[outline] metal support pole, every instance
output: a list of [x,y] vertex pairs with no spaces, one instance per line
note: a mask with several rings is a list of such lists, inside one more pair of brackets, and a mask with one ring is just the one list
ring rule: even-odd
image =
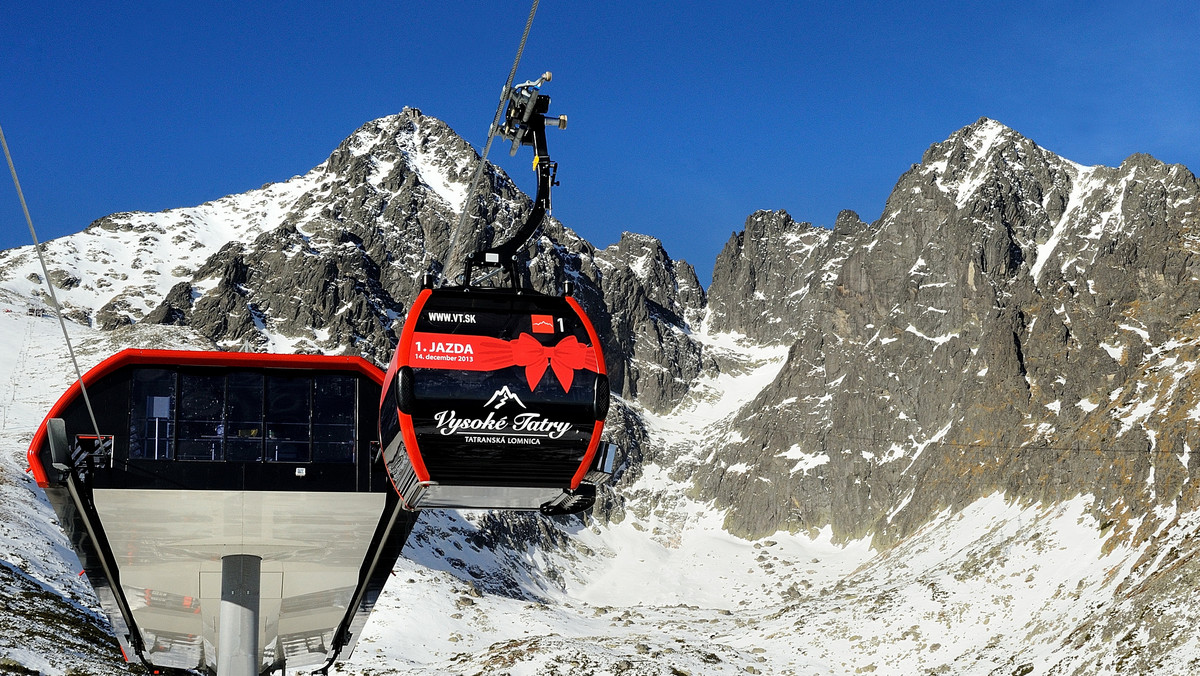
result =
[[259,676],[259,613],[261,589],[261,558],[253,555],[230,555],[222,558],[222,586],[219,625],[219,638],[217,676]]

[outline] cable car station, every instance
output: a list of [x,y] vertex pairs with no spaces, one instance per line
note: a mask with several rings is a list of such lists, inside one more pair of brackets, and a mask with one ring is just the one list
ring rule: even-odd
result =
[[84,378],[100,433],[95,434],[77,382],[58,402],[31,444],[30,463],[70,538],[128,657],[158,667],[228,671],[238,659],[253,667],[229,673],[260,673],[261,667],[313,665],[348,656],[416,517],[401,508],[376,451],[375,424],[382,372],[360,358],[196,352],[126,350],[90,370]]

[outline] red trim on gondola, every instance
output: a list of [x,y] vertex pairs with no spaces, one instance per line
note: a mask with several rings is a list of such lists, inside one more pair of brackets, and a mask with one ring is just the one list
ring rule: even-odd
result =
[[[574,297],[568,296],[564,299],[576,312],[582,321],[590,340],[597,359],[598,373],[606,375],[606,366],[604,360],[599,337],[588,316]],[[595,422],[593,434],[590,441],[588,449],[583,458],[580,467],[572,478],[571,490],[577,489],[590,468],[598,450],[604,423],[603,419]]]
[[[413,302],[384,381],[389,385],[394,381],[401,367],[478,371],[492,371],[516,365],[526,368],[526,378],[531,390],[535,389],[546,369],[553,370],[559,383],[569,391],[577,369],[607,375],[599,336],[587,315],[575,298],[565,297],[566,302],[581,322],[591,344],[586,346],[572,337],[552,346],[543,345],[531,335],[524,334],[511,341],[481,335],[416,332],[417,321],[433,291],[425,288]],[[430,476],[421,454],[412,417],[397,411],[402,441],[416,480],[423,482],[430,481]],[[590,469],[599,449],[604,420],[595,421],[591,438],[578,468],[571,479],[570,489],[577,489]],[[384,386],[380,405],[396,408],[395,402],[386,400],[388,387]],[[418,341],[422,351],[413,350]],[[532,343],[537,343],[537,350],[532,349]]]
[[[410,359],[416,324],[415,318],[419,317],[425,304],[432,293],[432,289],[423,289],[418,295],[409,310],[404,328],[397,347],[395,362],[397,370],[401,366],[411,366]],[[431,480],[417,444],[415,430],[411,415],[397,411],[404,446],[418,481],[425,482]],[[388,404],[395,407],[395,401]],[[395,377],[393,372],[388,378]]]
[[564,298],[568,304],[573,308],[583,324],[591,342],[591,346],[595,353],[597,364],[597,373],[606,374],[606,367],[604,362],[600,339],[590,319],[578,302],[571,295]]
[[600,420],[595,422],[592,436],[587,450],[579,468],[573,477],[570,486],[571,490],[577,489],[590,469],[598,449],[601,439],[601,433],[604,425],[604,421]]
[[415,318],[419,317],[424,305],[432,293],[432,289],[424,289],[419,294],[410,308],[397,348],[397,366],[411,365],[408,360],[411,350],[416,324]]
[[[382,371],[361,357],[345,356],[272,354],[231,352],[127,349],[117,353],[98,364],[82,376],[84,386],[91,386],[121,368],[132,365],[199,366],[313,370],[356,371],[367,376],[382,387],[384,381]],[[46,424],[50,419],[61,416],[68,406],[81,396],[80,383],[77,379],[52,407],[35,434],[28,449],[27,457],[35,479],[41,488],[49,487],[48,477],[40,458],[40,450],[46,442]]]

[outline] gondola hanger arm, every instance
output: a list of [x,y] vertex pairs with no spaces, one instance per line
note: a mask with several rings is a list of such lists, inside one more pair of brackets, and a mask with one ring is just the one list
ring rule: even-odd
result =
[[540,86],[552,79],[552,73],[546,72],[537,81],[528,81],[512,88],[509,92],[504,121],[495,131],[498,136],[512,141],[512,156],[523,146],[532,146],[535,151],[533,168],[537,175],[537,189],[533,208],[517,231],[504,243],[471,254],[466,261],[464,279],[468,287],[474,283],[472,275],[475,267],[497,267],[509,272],[514,288],[518,278],[515,262],[516,254],[534,235],[551,208],[551,187],[558,184],[556,179],[557,165],[549,156],[546,139],[547,121],[562,129],[567,127],[567,116],[549,117],[547,114],[551,98],[540,92]]

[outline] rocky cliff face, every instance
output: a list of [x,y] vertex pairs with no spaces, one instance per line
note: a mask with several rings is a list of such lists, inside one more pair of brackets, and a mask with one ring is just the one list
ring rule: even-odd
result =
[[[713,326],[767,341],[793,340],[784,368],[751,405],[735,416],[728,442],[696,473],[699,492],[729,509],[727,526],[747,535],[831,525],[843,539],[878,533],[885,542],[905,536],[945,507],[960,507],[997,490],[1029,500],[1055,500],[1090,491],[1127,526],[1148,533],[1162,524],[1150,515],[1164,501],[1185,510],[1196,506],[1188,477],[1195,434],[1187,425],[1199,401],[1191,384],[1200,293],[1195,257],[1199,185],[1188,170],[1135,155],[1117,168],[1083,167],[1060,158],[994,121],[984,119],[934,146],[899,180],[880,219],[869,226],[845,212],[830,233],[794,234],[791,249],[780,246],[798,227],[784,214],[756,214],[722,252],[710,291]],[[730,303],[741,285],[751,298],[796,299],[789,304]],[[765,254],[753,249],[763,240],[776,244]],[[795,271],[787,260],[806,262]]]
[[[829,230],[794,221],[788,213],[761,211],[748,217],[743,231],[733,234],[717,258],[710,290],[708,328],[716,332],[731,331],[741,333],[759,343],[785,342],[797,336],[798,315],[802,303],[814,286],[822,284],[822,274],[832,274],[818,265],[815,257],[823,252],[831,234]],[[844,228],[857,219],[847,211]]]
[[667,412],[681,400],[701,369],[701,349],[689,336],[692,328],[698,326],[705,301],[705,293],[692,267],[686,263],[673,261],[667,254],[660,241],[651,237],[624,233],[619,242],[597,254],[602,290],[607,303],[607,323],[610,342],[608,352],[617,368],[613,391],[628,399],[635,399],[651,410]]
[[[305,188],[261,217],[272,219],[254,239],[229,242],[205,261],[188,280],[178,283],[144,321],[189,324],[223,348],[292,349],[363,354],[379,362],[387,362],[395,336],[393,323],[405,314],[405,303],[417,293],[422,273],[436,270],[445,261],[452,227],[466,199],[466,184],[478,159],[468,145],[440,122],[412,110],[367,124],[339,146],[325,163],[308,173]],[[492,237],[509,229],[530,205],[503,174],[493,172],[494,199],[486,206]]]
[[[301,177],[195,207],[153,214],[129,213],[102,218],[80,234],[48,243],[52,281],[70,317],[107,330],[136,323],[187,326],[220,349],[360,354],[381,364],[389,360],[397,331],[425,273],[454,269],[468,252],[506,239],[528,212],[532,202],[497,168],[485,172],[483,196],[467,201],[468,183],[479,160],[471,147],[440,121],[408,108],[403,113],[366,124],[340,145],[328,160]],[[614,390],[658,408],[669,407],[698,371],[696,351],[689,348],[686,334],[704,303],[704,291],[690,265],[672,260],[654,238],[631,236],[601,252],[553,219],[548,219],[539,239],[522,253],[530,284],[543,292],[561,292],[564,280],[575,282],[576,294],[608,341],[609,368]],[[27,247],[0,255],[0,280],[43,300],[42,280],[33,254]],[[463,207],[472,211],[461,233],[453,234]]]

